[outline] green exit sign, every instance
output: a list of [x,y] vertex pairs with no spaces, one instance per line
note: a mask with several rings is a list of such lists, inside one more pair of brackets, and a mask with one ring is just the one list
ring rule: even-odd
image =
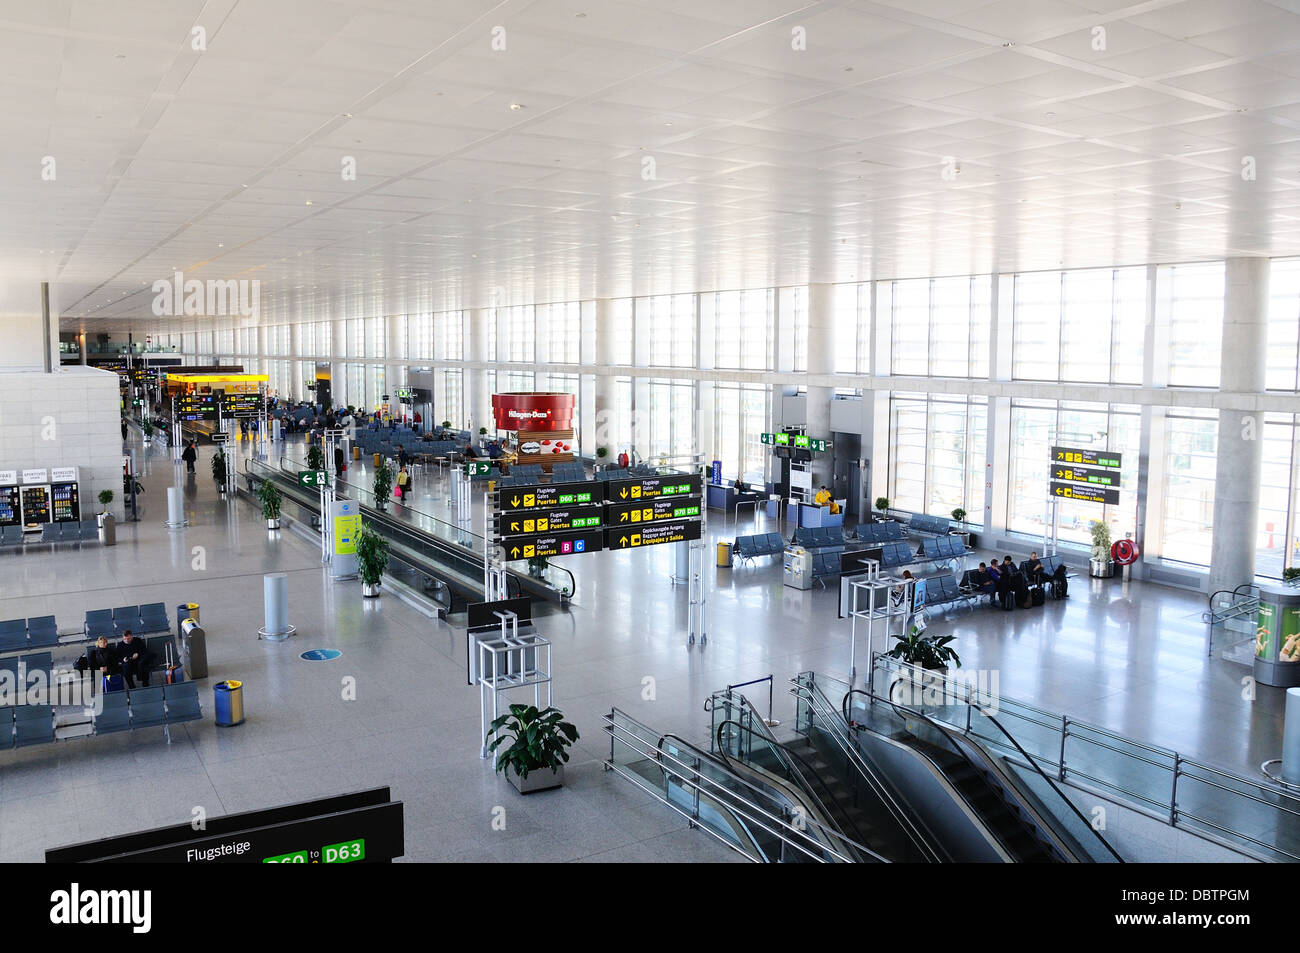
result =
[[486,462],[472,462],[465,465],[465,475],[470,477],[487,475],[491,469],[490,463]]
[[323,470],[307,470],[298,472],[298,481],[302,487],[316,487],[328,485],[328,472]]

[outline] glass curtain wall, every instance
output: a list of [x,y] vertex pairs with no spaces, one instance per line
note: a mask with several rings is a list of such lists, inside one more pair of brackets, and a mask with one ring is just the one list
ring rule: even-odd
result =
[[979,526],[984,510],[984,474],[987,433],[987,402],[985,398],[938,394],[897,393],[890,398],[891,434],[888,486],[892,508],[947,517],[956,507],[966,510],[968,523]]

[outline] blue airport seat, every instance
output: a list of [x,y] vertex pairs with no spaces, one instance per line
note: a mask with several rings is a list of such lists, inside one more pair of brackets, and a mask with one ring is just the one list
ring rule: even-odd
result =
[[160,725],[164,724],[166,720],[162,686],[152,686],[147,688],[137,688],[126,693],[129,697],[132,729]]
[[49,705],[20,705],[14,709],[15,743],[17,747],[54,742],[53,708]]
[[197,683],[190,681],[162,686],[165,700],[165,716],[168,724],[198,719],[202,717],[199,701]]
[[28,639],[30,647],[34,648],[58,645],[58,633],[54,615],[49,616],[34,617],[27,620]]
[[51,523],[42,525],[40,541],[43,543],[52,543],[61,541],[61,524]]
[[104,692],[98,697],[102,698],[102,710],[93,719],[95,734],[104,734],[130,730],[130,724],[127,692]]
[[27,641],[26,620],[22,619],[0,621],[0,651],[9,651],[27,648]]
[[0,708],[0,749],[8,749],[15,747],[14,721],[14,707]]

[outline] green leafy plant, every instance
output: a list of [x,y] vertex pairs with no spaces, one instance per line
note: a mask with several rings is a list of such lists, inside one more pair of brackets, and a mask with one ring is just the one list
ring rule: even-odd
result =
[[359,574],[363,583],[368,586],[378,586],[389,561],[389,542],[370,529],[364,526],[357,540],[356,553]]
[[1091,558],[1096,560],[1105,561],[1110,561],[1111,536],[1109,524],[1101,520],[1091,520],[1090,525],[1092,540]]
[[478,432],[481,436],[485,436],[488,432],[487,427],[480,427]]
[[609,449],[606,447],[598,447],[596,451],[596,456],[601,459],[606,458],[609,454]]
[[884,496],[876,498],[875,505],[877,511],[884,513],[888,510],[890,503],[889,498]]
[[497,756],[495,769],[499,774],[512,766],[520,779],[526,779],[531,771],[550,769],[553,773],[569,760],[568,748],[580,737],[576,726],[563,720],[563,713],[552,706],[542,710],[530,705],[512,704],[509,712],[490,722],[488,737],[504,731],[488,744],[488,752],[496,752],[503,744],[510,743]]
[[311,445],[307,452],[306,463],[307,469],[314,470],[321,470],[325,468],[324,450],[318,445]]
[[279,519],[283,500],[282,494],[272,481],[265,478],[258,487],[257,494],[262,509],[263,517],[268,520]]
[[224,486],[227,480],[227,461],[225,452],[223,448],[219,448],[211,460],[211,472],[214,479],[220,484]]
[[385,462],[381,462],[374,472],[373,490],[378,502],[382,503],[386,501],[392,490],[394,474],[392,468]]
[[951,515],[953,520],[959,523],[964,523],[967,515],[967,511],[960,507],[958,507],[952,510]]
[[109,506],[112,502],[114,498],[114,491],[107,489],[105,489],[100,491],[97,498],[100,504],[104,507],[104,511],[107,512]]
[[958,654],[947,645],[955,639],[953,635],[935,636],[923,636],[918,628],[914,626],[906,636],[896,635],[892,637],[899,641],[887,654],[888,656],[925,669],[944,669],[951,660],[957,667],[962,667]]
[[440,426],[444,429],[450,429],[451,425],[450,419],[442,421]]
[[154,426],[150,420],[144,420],[142,423],[142,432],[145,437],[151,437],[154,431]]
[[530,573],[536,576],[540,576],[549,566],[549,562],[548,557],[533,557],[528,560],[528,569]]
[[347,405],[346,409],[349,415],[355,415],[356,410],[354,405]]
[[1288,567],[1283,570],[1283,579],[1289,581],[1300,577],[1300,567]]

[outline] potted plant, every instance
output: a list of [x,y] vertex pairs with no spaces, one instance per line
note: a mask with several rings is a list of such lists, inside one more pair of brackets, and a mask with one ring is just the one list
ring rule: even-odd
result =
[[1283,578],[1285,582],[1291,585],[1300,585],[1300,567],[1288,567],[1283,569]]
[[908,634],[892,636],[899,642],[886,655],[914,667],[903,671],[890,687],[888,695],[891,700],[903,704],[919,703],[923,699],[926,689],[937,690],[942,697],[942,689],[950,661],[958,668],[962,665],[959,656],[948,644],[956,639],[953,635],[925,636],[919,627],[913,626]]
[[451,428],[451,424],[450,420],[443,420],[440,425],[445,431]]
[[267,530],[276,530],[280,528],[280,518],[282,503],[282,494],[270,479],[264,479],[258,487],[257,495],[261,505],[263,515],[267,522]]
[[99,491],[97,498],[104,510],[97,515],[98,533],[100,543],[104,545],[115,545],[115,517],[108,508],[114,498],[114,491],[107,489]]
[[146,419],[142,423],[141,427],[143,436],[143,443],[146,448],[151,445],[152,435],[154,431],[154,427],[151,421]]
[[875,509],[883,516],[887,515],[890,503],[889,497],[882,496],[875,499]]
[[966,525],[966,519],[967,513],[965,509],[959,506],[955,508],[951,511],[951,518],[957,524],[957,528],[950,531],[950,535],[955,535],[961,538],[963,546],[969,548],[970,542],[970,534]]
[[392,490],[394,472],[387,462],[381,462],[374,470],[373,490],[376,500],[377,508],[383,509]]
[[[558,787],[563,784],[563,766],[569,759],[567,748],[580,737],[575,725],[563,720],[562,712],[552,706],[541,710],[532,705],[511,704],[509,712],[491,722],[485,743],[490,754],[510,742],[497,756],[495,771],[506,773],[513,786],[522,794]],[[495,734],[490,744],[487,740]]]
[[306,463],[307,469],[317,471],[325,469],[325,461],[323,448],[318,445],[313,445],[308,448],[306,459]]
[[609,449],[603,446],[596,449],[596,454],[597,458],[603,460],[608,457],[609,453]]
[[1105,521],[1099,520],[1091,520],[1090,525],[1092,540],[1091,558],[1089,563],[1090,575],[1095,578],[1109,578],[1113,576],[1114,566],[1110,555],[1111,545],[1111,537],[1109,525]]
[[549,560],[545,557],[533,557],[528,559],[528,570],[531,576],[541,577],[549,565]]
[[211,461],[211,472],[214,479],[217,482],[219,491],[223,495],[226,491],[227,477],[227,460],[224,448],[218,448]]
[[363,596],[368,598],[379,597],[381,580],[389,560],[389,545],[387,541],[369,528],[363,527],[357,540],[356,553],[359,574],[363,584]]
[[954,522],[958,523],[962,530],[965,528],[965,524],[967,513],[962,507],[956,507],[951,512],[951,517]]

